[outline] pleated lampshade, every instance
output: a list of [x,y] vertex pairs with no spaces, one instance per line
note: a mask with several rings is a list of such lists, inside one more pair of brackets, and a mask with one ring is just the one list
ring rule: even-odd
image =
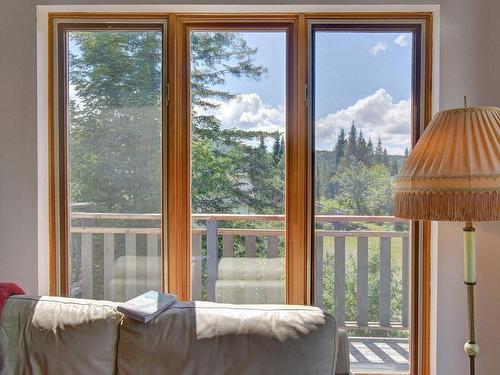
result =
[[479,107],[447,110],[438,113],[429,124],[406,161],[395,183],[395,216],[412,219],[444,221],[481,221],[500,220],[500,107]]

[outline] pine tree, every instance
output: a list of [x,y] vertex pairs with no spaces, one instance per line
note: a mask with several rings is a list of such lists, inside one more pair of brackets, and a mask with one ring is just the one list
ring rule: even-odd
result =
[[356,160],[357,152],[357,130],[355,126],[353,120],[347,141],[347,143],[344,150],[344,156],[341,163],[342,166],[346,166],[350,164],[351,164],[351,162]]
[[279,163],[281,158],[281,138],[279,132],[275,132],[273,136],[274,140],[272,152],[273,162],[276,167]]
[[347,142],[346,138],[345,131],[342,127],[337,137],[337,141],[335,147],[334,146],[335,160],[335,164],[338,166],[341,162],[341,161],[344,156],[345,149]]
[[356,159],[366,164],[368,164],[368,153],[367,144],[364,138],[363,133],[360,129],[358,136],[356,148]]
[[367,163],[368,165],[372,165],[374,162],[374,149],[373,144],[371,138],[369,138],[366,148],[367,152]]
[[284,136],[281,137],[280,152],[280,157],[282,160],[285,154],[285,140]]
[[398,166],[396,160],[393,160],[391,167],[390,174],[392,177],[397,176],[399,172],[398,170]]
[[381,138],[379,137],[377,141],[377,145],[374,151],[374,158],[375,164],[380,164],[382,163],[383,153],[384,147],[383,149]]

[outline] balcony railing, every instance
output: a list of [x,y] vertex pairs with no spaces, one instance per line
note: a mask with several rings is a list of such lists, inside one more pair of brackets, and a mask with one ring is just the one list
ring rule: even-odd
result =
[[[408,328],[409,232],[404,230],[349,230],[344,227],[356,223],[383,223],[393,225],[407,221],[388,216],[316,215],[316,222],[322,229],[315,230],[315,300],[317,305],[324,307],[327,277],[332,277],[334,314],[339,325],[351,328],[386,329],[404,329]],[[86,298],[116,299],[114,282],[121,257],[127,279],[145,278],[140,283],[124,282],[121,286],[124,290],[122,298],[128,299],[150,288],[160,288],[160,214],[132,214],[71,212],[72,262],[72,277],[73,293]],[[219,279],[219,265],[222,258],[284,258],[284,215],[192,214],[192,287],[193,299],[217,300],[216,286]],[[374,243],[378,248],[378,321],[369,321],[369,249]],[[346,320],[346,303],[354,303],[346,300],[346,254],[355,252],[356,291],[355,295],[356,319]],[[393,300],[392,286],[395,277],[401,281],[400,311],[395,315],[391,307]],[[323,262],[328,254],[333,260],[333,264]],[[395,261],[398,265],[396,276],[392,266]],[[247,228],[251,223],[257,228]],[[243,229],[236,226],[248,226]],[[393,256],[397,248],[397,257]]]

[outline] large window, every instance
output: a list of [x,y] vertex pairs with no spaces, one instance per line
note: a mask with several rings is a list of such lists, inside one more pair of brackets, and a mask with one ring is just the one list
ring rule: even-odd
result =
[[59,121],[60,197],[60,260],[66,263],[64,278],[60,280],[62,289],[72,297],[101,298],[122,301],[148,290],[161,288],[162,184],[162,100],[163,24],[130,24],[114,25],[76,24],[59,24],[58,41],[59,74],[58,99]]
[[196,299],[233,303],[285,303],[285,162],[286,108],[286,31],[267,31],[262,31],[190,31],[191,127],[191,170],[192,254],[192,297]]
[[417,302],[422,303],[420,250],[425,242],[420,225],[393,217],[392,182],[428,118],[429,52],[429,17],[422,15],[377,18],[366,14],[363,21],[318,14],[256,15],[174,15],[162,17],[151,16],[51,15],[52,36],[51,167],[51,290],[53,294],[123,301],[150,289],[168,290],[182,299],[235,303],[278,303],[315,304],[334,314],[338,325],[347,329],[351,339],[351,357],[353,372],[406,373],[418,367]]
[[331,23],[327,24],[312,24],[313,93],[315,197],[315,303],[333,313],[339,325],[346,327],[351,337],[351,360],[354,371],[400,372],[407,373],[409,369],[409,295],[411,237],[410,222],[394,217],[394,204],[393,181],[411,148],[413,129],[419,128],[420,74],[415,67],[420,64],[420,52],[416,46],[420,37],[420,25],[364,25]]

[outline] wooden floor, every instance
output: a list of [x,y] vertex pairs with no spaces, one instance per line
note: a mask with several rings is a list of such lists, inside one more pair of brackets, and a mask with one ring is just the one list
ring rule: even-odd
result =
[[390,374],[406,374],[409,370],[409,346],[408,339],[402,338],[378,338],[356,337],[350,337],[350,351],[351,371],[355,374],[359,373]]

